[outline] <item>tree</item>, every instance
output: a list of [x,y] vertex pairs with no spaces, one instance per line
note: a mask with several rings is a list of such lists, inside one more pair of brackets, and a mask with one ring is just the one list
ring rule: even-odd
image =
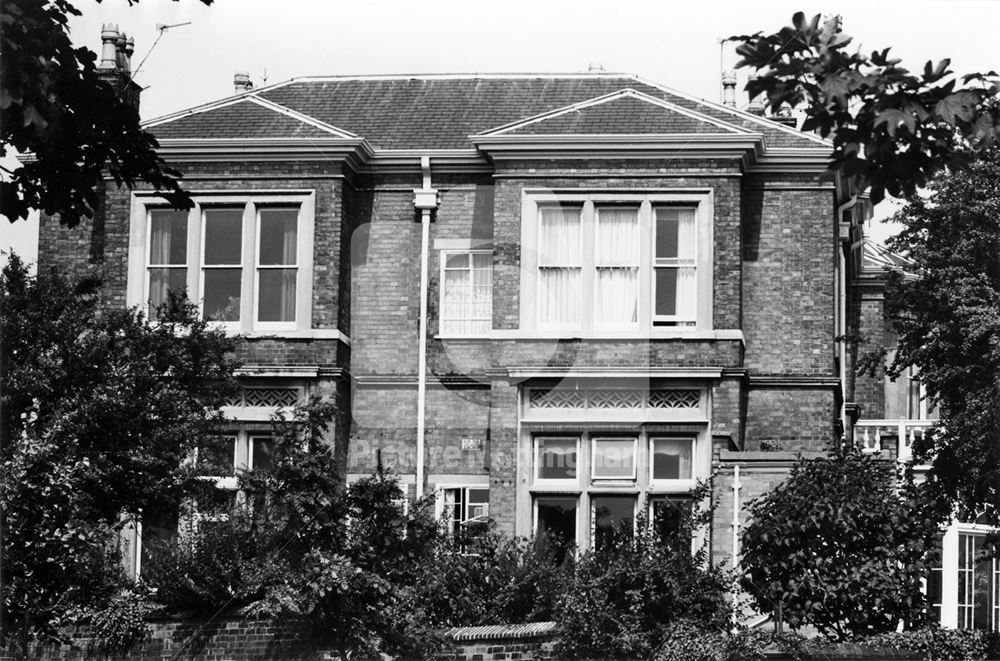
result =
[[[60,222],[73,227],[84,217],[92,218],[105,172],[119,185],[133,186],[138,180],[150,183],[178,208],[189,208],[192,200],[179,188],[180,173],[169,167],[154,151],[158,145],[154,137],[140,128],[138,109],[122,98],[122,92],[100,78],[96,66],[97,56],[88,48],[74,48],[69,36],[67,18],[81,14],[68,0],[6,0],[0,7],[0,103],[0,155],[31,153],[28,162],[8,172],[9,180],[0,181],[0,213],[12,221],[25,218],[32,208],[50,215],[60,214]],[[207,5],[213,0],[200,0]]]
[[870,185],[872,201],[878,204],[886,194],[910,197],[937,172],[965,165],[970,154],[962,147],[986,148],[1000,136],[1000,109],[982,103],[1000,93],[1000,80],[995,72],[967,74],[957,81],[949,67],[950,59],[926,63],[921,73],[913,74],[889,56],[889,48],[867,55],[847,50],[853,39],[842,31],[840,16],[822,20],[818,14],[808,21],[800,11],[793,16],[793,25],[767,35],[760,33],[730,38],[741,43],[736,50],[742,59],[736,66],[754,68],[758,74],[745,85],[751,97],[763,95],[772,111],[791,106],[806,113],[802,128],[833,139],[830,168],[853,179],[861,190]]
[[193,307],[177,299],[153,325],[139,311],[102,307],[98,282],[90,279],[74,285],[54,271],[43,271],[33,279],[14,255],[0,275],[0,364],[6,366],[0,381],[0,430],[4,441],[0,453],[0,509],[3,513],[3,569],[2,600],[4,633],[51,635],[74,607],[99,601],[103,594],[95,592],[114,578],[118,558],[109,558],[122,516],[175,508],[196,482],[183,464],[200,439],[217,433],[221,419],[215,412],[234,387],[232,354],[236,342],[197,319]]
[[742,585],[760,611],[772,614],[794,627],[813,625],[826,636],[837,639],[895,631],[900,621],[910,626],[921,624],[925,615],[925,601],[920,584],[932,565],[942,511],[908,480],[898,489],[893,463],[849,450],[834,449],[831,457],[799,461],[786,481],[748,504],[749,523],[742,532],[741,560],[744,571]]
[[[931,464],[927,484],[946,500],[961,504],[972,517],[985,505],[993,521],[1000,523],[1000,290],[1000,148],[995,147],[976,158],[967,170],[947,173],[930,184],[927,197],[913,197],[895,218],[904,228],[888,245],[913,260],[915,267],[912,274],[891,273],[886,296],[886,311],[898,336],[895,354],[886,371],[895,378],[911,365],[917,367],[929,401],[937,405],[940,416],[938,424],[913,447],[918,462]],[[882,367],[885,348],[868,357],[868,368]]]

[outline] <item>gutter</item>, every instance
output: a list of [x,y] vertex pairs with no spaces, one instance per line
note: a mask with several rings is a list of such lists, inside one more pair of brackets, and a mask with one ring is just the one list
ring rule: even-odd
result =
[[420,212],[421,232],[420,277],[420,305],[418,331],[418,382],[416,442],[416,498],[422,498],[425,488],[425,440],[427,331],[428,297],[429,231],[432,211],[437,209],[439,202],[437,190],[431,188],[430,156],[421,156],[421,168],[423,176],[422,189],[414,189],[414,209]]

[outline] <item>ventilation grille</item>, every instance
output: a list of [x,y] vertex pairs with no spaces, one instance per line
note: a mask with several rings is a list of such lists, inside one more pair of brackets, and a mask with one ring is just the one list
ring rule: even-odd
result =
[[226,406],[269,407],[290,407],[299,404],[300,390],[296,388],[282,388],[272,387],[270,388],[244,388],[226,401]]
[[697,409],[701,401],[701,391],[694,389],[659,388],[649,390],[635,389],[608,389],[580,390],[531,388],[529,392],[529,403],[532,408],[541,409],[642,409],[646,407],[656,409]]

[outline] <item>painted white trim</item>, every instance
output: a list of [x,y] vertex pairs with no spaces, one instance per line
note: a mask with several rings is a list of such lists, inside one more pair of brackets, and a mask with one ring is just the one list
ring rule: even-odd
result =
[[723,367],[668,367],[642,366],[631,369],[619,367],[580,367],[574,366],[558,367],[510,366],[507,370],[508,375],[517,378],[540,378],[558,376],[570,376],[584,378],[603,378],[640,379],[645,377],[706,380],[711,379],[721,379]]

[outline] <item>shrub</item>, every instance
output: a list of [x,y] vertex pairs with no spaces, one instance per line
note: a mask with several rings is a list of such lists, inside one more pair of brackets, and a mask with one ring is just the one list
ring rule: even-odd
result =
[[552,619],[557,600],[566,585],[567,567],[556,563],[554,549],[543,540],[515,539],[491,532],[465,544],[459,540],[444,539],[438,546],[432,561],[427,563],[413,587],[411,595],[412,600],[422,605],[429,625],[437,627],[465,626],[546,621]]
[[137,590],[127,589],[113,597],[105,608],[93,613],[91,617],[91,625],[95,641],[102,651],[113,654],[125,652],[144,639],[148,630],[146,619],[153,607],[146,597]]
[[680,527],[665,537],[655,533],[641,519],[637,527],[639,532],[633,537],[629,531],[622,531],[600,549],[583,554],[576,562],[572,577],[559,600],[556,615],[560,631],[556,649],[560,655],[575,658],[650,658],[662,648],[672,624],[683,618],[698,621],[704,630],[722,632],[730,625],[732,611],[728,596],[731,580],[718,569],[705,569],[705,549],[691,553],[691,532],[709,518],[708,510],[681,519]]
[[764,657],[763,649],[771,637],[766,632],[744,629],[728,632],[706,629],[699,623],[684,619],[680,619],[667,625],[664,630],[663,642],[655,657],[655,661],[763,661]]
[[1000,633],[979,630],[960,630],[932,628],[887,633],[867,638],[863,642],[867,646],[894,648],[910,651],[926,661],[964,660],[975,661],[1000,658]]
[[895,630],[901,620],[909,626],[919,625],[927,616],[920,580],[927,575],[937,548],[935,542],[940,516],[935,504],[924,499],[918,488],[908,482],[898,488],[893,464],[850,450],[834,451],[832,457],[798,462],[785,482],[747,505],[751,521],[742,533],[743,586],[761,612],[776,614],[793,627],[812,625],[829,638],[839,639]]

